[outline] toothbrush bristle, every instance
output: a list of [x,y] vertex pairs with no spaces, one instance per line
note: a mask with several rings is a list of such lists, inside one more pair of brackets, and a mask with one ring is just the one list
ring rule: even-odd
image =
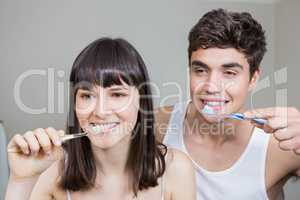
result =
[[205,114],[209,114],[212,115],[216,113],[214,111],[213,108],[209,107],[211,106],[205,105],[203,109],[202,108],[202,112]]

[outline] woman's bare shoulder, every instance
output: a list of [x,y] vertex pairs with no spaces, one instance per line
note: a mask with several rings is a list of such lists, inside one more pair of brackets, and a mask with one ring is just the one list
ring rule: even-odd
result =
[[178,176],[179,174],[183,174],[190,173],[190,171],[194,171],[194,167],[192,162],[187,155],[183,152],[179,150],[172,148],[168,148],[167,154],[165,160],[166,158],[166,172],[168,175],[169,176]]
[[185,153],[175,149],[168,149],[168,151],[166,159],[167,166],[166,171],[166,190],[170,193],[171,193],[175,200],[180,199],[184,199],[195,200],[196,198],[196,188],[195,169],[192,162],[189,158]]

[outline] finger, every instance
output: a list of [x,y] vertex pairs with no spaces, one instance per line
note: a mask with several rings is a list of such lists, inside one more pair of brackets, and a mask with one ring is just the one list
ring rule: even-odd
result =
[[248,110],[249,111],[244,112],[244,114],[246,117],[267,118],[271,118],[275,116],[278,116],[287,115],[288,111],[288,108],[286,107],[270,107],[268,108],[264,108]]
[[52,143],[56,146],[61,146],[60,131],[58,131],[55,129],[51,127],[49,127],[46,129],[45,130],[49,137]]
[[292,150],[299,149],[300,147],[300,138],[299,136],[288,140],[284,140],[280,142],[279,143],[279,147],[283,150]]
[[34,134],[43,150],[46,154],[50,154],[51,152],[52,144],[48,135],[45,131],[44,129],[40,128],[39,128],[34,131]]
[[9,145],[8,146],[7,152],[10,153],[19,153],[20,151],[20,149],[22,153],[28,155],[30,152],[29,147],[27,143],[23,137],[19,134],[16,134],[12,139],[12,143]]
[[264,125],[256,123],[255,121],[251,120],[251,122],[250,120],[251,124],[258,128],[263,129]]
[[274,137],[279,141],[288,140],[293,138],[294,134],[287,128],[281,128],[283,129],[279,129],[274,132]]
[[40,145],[37,139],[32,131],[29,131],[25,133],[24,136],[25,139],[29,146],[30,151],[32,155],[37,155],[40,149]]
[[296,149],[294,151],[295,154],[300,155],[300,148]]
[[283,117],[274,117],[269,119],[267,125],[273,129],[275,130],[280,129],[286,128],[288,125],[288,121],[287,117],[281,116]]
[[273,133],[275,130],[267,124],[261,124],[254,122],[256,121],[251,120],[251,123],[256,127],[264,130],[264,132],[269,133]]

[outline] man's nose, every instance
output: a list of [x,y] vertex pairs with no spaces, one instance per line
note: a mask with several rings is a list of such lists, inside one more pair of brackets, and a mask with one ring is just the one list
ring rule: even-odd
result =
[[204,91],[205,89],[207,93],[211,94],[220,93],[222,90],[222,80],[220,76],[219,77],[218,73],[217,73],[211,72],[204,84]]

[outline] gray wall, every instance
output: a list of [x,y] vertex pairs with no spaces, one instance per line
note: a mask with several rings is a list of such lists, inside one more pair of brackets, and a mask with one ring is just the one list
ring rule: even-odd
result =
[[[45,1],[29,0],[25,1],[9,0],[0,0],[0,89],[1,93],[0,110],[0,119],[4,121],[4,126],[9,137],[16,133],[22,133],[26,130],[41,127],[52,126],[56,128],[63,128],[65,122],[67,109],[67,81],[73,60],[83,47],[93,40],[102,36],[123,37],[132,42],[142,55],[149,69],[151,78],[160,88],[160,93],[155,100],[156,105],[169,104],[188,98],[187,79],[187,34],[192,25],[208,10],[221,7],[234,10],[251,12],[262,24],[266,30],[268,45],[268,51],[262,63],[263,73],[262,81],[270,77],[270,86],[254,94],[250,105],[254,107],[271,106],[278,104],[275,99],[277,89],[282,87],[274,84],[274,72],[283,67],[288,67],[288,81],[283,87],[288,88],[288,104],[300,107],[299,94],[296,88],[299,81],[296,76],[300,71],[297,67],[296,52],[300,40],[294,41],[299,34],[299,26],[295,28],[294,23],[300,21],[299,11],[300,7],[297,1],[283,1],[279,4],[271,3],[261,3],[257,0],[249,3],[212,2],[193,0],[185,1],[179,0],[161,1],[157,0],[147,1],[134,0],[130,1],[101,0],[87,1]],[[46,76],[37,75],[27,78],[21,86],[20,94],[23,103],[35,109],[45,107],[47,111],[43,114],[34,115],[22,111],[15,101],[14,94],[14,88],[16,81],[23,73],[33,69],[45,71]],[[174,82],[180,84],[183,95],[165,98],[172,94],[178,95],[178,89],[173,85],[165,86],[166,82]],[[63,97],[59,97],[61,84],[66,92]],[[289,189],[290,195],[297,195],[297,189]],[[50,79],[53,71],[53,83],[48,83]],[[53,88],[52,93],[47,87]]]
[[[167,1],[98,1],[79,2],[71,1],[40,1],[32,0],[26,1],[2,0],[0,7],[0,21],[1,25],[0,40],[0,68],[1,110],[0,117],[3,121],[9,136],[13,134],[37,127],[53,126],[57,128],[63,128],[65,122],[67,107],[67,93],[64,99],[58,100],[58,84],[64,84],[67,91],[67,80],[73,60],[83,47],[93,40],[101,36],[119,36],[124,37],[133,43],[141,53],[144,58],[149,69],[152,80],[160,87],[160,93],[156,99],[156,105],[163,104],[171,104],[187,96],[187,34],[192,25],[207,11],[213,8],[223,7],[229,9],[250,11],[263,25],[267,31],[268,36],[269,50],[263,62],[264,74],[272,73],[275,55],[274,50],[274,5],[270,4],[211,3],[200,2],[196,0],[186,1],[177,0]],[[46,107],[47,113],[35,115],[22,111],[15,101],[14,94],[14,88],[17,79],[21,77],[23,73],[33,69],[38,70],[44,70],[45,76],[39,75],[31,76],[23,81],[20,94],[23,103],[35,109]],[[256,106],[265,95],[273,99],[271,88],[255,96],[254,101]],[[178,94],[178,89],[173,85],[165,85],[166,82],[175,82],[180,84],[183,95],[165,99],[169,94]],[[53,89],[52,95],[48,87],[49,75],[54,71],[54,84],[49,84]],[[64,107],[63,112],[59,111],[59,101]],[[57,73],[64,70],[65,76],[61,77]]]
[[[286,84],[276,86],[278,89],[283,88],[287,88],[288,100],[288,105],[295,106],[299,109],[300,107],[300,93],[299,91],[300,81],[299,77],[300,73],[299,59],[300,53],[299,54],[300,40],[299,38],[300,34],[300,28],[299,24],[300,16],[300,1],[296,0],[285,0],[279,4],[276,8],[276,16],[275,14],[276,22],[276,36],[275,67],[275,71],[283,68],[287,68],[288,79]],[[286,190],[286,196],[288,200],[290,199],[293,200],[299,199],[300,193],[299,191],[300,185],[299,181],[297,182],[290,180],[285,188]]]

